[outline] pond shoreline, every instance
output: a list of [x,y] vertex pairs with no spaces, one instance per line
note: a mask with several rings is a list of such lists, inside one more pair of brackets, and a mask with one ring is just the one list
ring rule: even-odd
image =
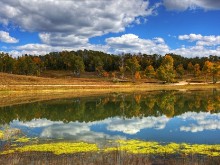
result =
[[168,90],[180,91],[182,92],[199,90],[198,91],[214,89],[220,89],[220,84],[187,84],[182,83],[178,84],[174,84],[126,84],[104,85],[75,85],[77,84],[69,85],[12,85],[0,85],[0,96],[1,98],[0,103],[0,107],[19,104],[28,103],[39,101],[50,100],[55,99],[66,98],[83,97],[96,96],[105,94],[120,93],[139,93],[155,91]]

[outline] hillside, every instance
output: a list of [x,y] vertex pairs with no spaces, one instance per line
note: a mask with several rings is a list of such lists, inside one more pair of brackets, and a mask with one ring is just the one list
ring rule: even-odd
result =
[[70,72],[64,71],[48,71],[44,73],[43,73],[41,77],[33,76],[18,75],[14,74],[9,74],[0,72],[0,85],[64,85],[85,84],[87,85],[100,83],[104,84],[108,84],[111,83],[106,80],[99,78],[95,78],[94,75],[90,75],[90,77],[88,78],[77,78],[72,76]]

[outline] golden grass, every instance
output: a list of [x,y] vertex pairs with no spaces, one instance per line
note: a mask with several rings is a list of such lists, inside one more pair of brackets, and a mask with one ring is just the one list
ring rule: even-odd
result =
[[[116,93],[127,92],[144,92],[158,90],[198,90],[205,89],[220,88],[220,84],[192,84],[178,85],[170,84],[148,83],[144,83],[145,81],[144,79],[135,83],[113,83],[110,79],[96,78],[77,78],[62,76],[62,78],[48,78],[31,76],[14,75],[12,74],[0,73],[0,106],[4,106],[32,102],[59,98],[76,97],[80,97],[87,96],[98,95],[116,92]],[[59,74],[61,75],[65,75],[64,73],[58,72],[55,77]]]

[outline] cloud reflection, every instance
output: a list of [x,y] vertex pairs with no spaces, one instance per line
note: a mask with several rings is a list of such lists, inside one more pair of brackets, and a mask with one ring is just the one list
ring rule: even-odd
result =
[[189,125],[180,127],[180,131],[189,132],[199,132],[207,130],[215,130],[220,129],[220,113],[214,114],[203,112],[198,113],[194,112],[189,112],[177,117],[180,119],[185,120],[183,121],[189,120],[191,121]]

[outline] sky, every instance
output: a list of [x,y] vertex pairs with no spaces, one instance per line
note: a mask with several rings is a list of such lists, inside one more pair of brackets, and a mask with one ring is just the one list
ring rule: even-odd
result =
[[220,56],[220,0],[0,0],[0,52],[6,52],[15,57],[22,55],[22,54],[43,55],[47,53],[66,50],[81,50],[85,49],[101,51],[114,54],[130,53],[134,54],[141,53],[166,55],[164,54],[173,53],[187,57],[203,57],[211,55],[215,55]]

